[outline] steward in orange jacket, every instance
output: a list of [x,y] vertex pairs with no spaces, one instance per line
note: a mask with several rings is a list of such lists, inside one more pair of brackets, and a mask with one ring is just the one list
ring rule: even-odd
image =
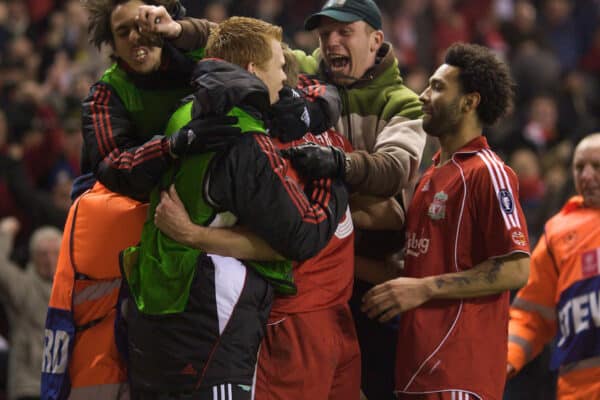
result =
[[127,398],[128,391],[126,366],[118,350],[119,345],[115,339],[122,340],[125,347],[126,336],[118,334],[120,326],[121,275],[119,263],[119,254],[121,250],[138,243],[147,212],[147,205],[110,191],[98,182],[91,189],[79,196],[70,209],[64,232],[46,320],[45,345],[42,369],[43,399],[74,399],[97,400]]
[[512,376],[541,351],[544,345],[557,335],[557,345],[551,361],[551,368],[558,371],[557,396],[559,400],[587,400],[600,399],[600,168],[600,134],[593,134],[583,139],[577,147],[574,159],[573,170],[577,191],[582,195],[571,198],[559,213],[550,219],[545,226],[545,231],[532,255],[529,280],[526,286],[519,291],[510,309],[507,373]]

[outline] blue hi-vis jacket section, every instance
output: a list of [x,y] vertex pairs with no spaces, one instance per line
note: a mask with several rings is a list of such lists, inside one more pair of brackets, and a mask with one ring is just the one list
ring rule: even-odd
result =
[[75,335],[75,325],[70,311],[49,307],[47,315],[44,343],[44,353],[42,366],[41,387],[41,400],[66,400],[70,391],[70,385],[68,369],[70,354],[71,356]]
[[596,276],[575,283],[570,287],[562,292],[557,308],[559,323],[559,332],[556,350],[553,355],[551,362],[551,369],[557,369],[561,366],[593,357],[600,356],[600,276]]

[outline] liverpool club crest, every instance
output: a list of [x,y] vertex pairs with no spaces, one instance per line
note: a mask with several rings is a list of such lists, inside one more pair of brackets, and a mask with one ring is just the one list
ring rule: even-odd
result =
[[428,214],[431,219],[436,220],[444,219],[445,215],[446,202],[448,198],[448,195],[442,191],[435,193],[433,201],[430,205],[428,210]]

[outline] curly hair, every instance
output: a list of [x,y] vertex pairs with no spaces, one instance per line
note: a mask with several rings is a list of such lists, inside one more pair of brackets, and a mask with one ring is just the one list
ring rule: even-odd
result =
[[507,113],[512,106],[515,88],[515,82],[511,76],[507,64],[498,59],[488,48],[474,44],[456,43],[449,47],[445,56],[445,63],[460,68],[459,81],[464,93],[478,92],[480,96],[480,103],[477,109],[477,115],[484,125],[492,125],[500,118]]
[[[117,6],[132,0],[81,0],[83,6],[87,11],[89,15],[88,20],[88,25],[89,41],[99,49],[104,44],[113,45],[114,41],[111,26],[111,19],[112,13]],[[164,6],[170,13],[178,7],[179,0],[142,0],[142,2],[149,5]]]

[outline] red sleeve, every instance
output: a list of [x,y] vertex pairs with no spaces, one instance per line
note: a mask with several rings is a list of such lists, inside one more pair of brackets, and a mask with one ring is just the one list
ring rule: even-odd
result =
[[82,169],[86,172],[92,171],[98,180],[111,190],[138,200],[146,200],[150,192],[157,183],[160,177],[172,163],[163,135],[145,138],[140,136],[136,131],[130,115],[123,103],[109,85],[100,82],[93,85],[88,96],[82,103],[82,131],[84,142],[84,153],[82,163]]
[[486,258],[501,256],[515,252],[523,252],[529,254],[529,241],[526,222],[522,209],[518,200],[518,181],[515,172],[504,164],[495,153],[488,149],[484,149],[476,154],[482,162],[476,172],[476,180],[473,206],[477,217],[477,224],[481,232],[483,251]]

